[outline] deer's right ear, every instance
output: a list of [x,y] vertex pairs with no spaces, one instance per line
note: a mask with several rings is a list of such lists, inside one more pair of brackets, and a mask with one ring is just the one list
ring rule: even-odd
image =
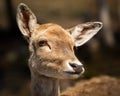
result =
[[33,13],[29,8],[28,6],[22,3],[21,2],[18,6],[17,13],[17,20],[18,26],[21,32],[25,37],[29,38],[31,36],[31,32],[33,32],[34,28],[37,23],[37,21],[36,17]]

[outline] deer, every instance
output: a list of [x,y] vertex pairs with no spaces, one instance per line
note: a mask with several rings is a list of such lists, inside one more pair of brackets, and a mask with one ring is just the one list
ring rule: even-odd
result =
[[101,29],[103,24],[102,23],[97,21],[93,22],[88,22],[81,24],[79,24],[73,27],[68,29],[64,29],[64,28],[57,24],[52,23],[40,24],[37,23],[37,19],[35,15],[27,5],[21,2],[18,6],[16,19],[17,17],[17,23],[20,30],[25,39],[28,41],[29,45],[30,57],[28,63],[29,61],[29,67],[31,74],[31,91],[32,96],[60,96],[60,92],[59,81],[62,79],[75,79],[79,77],[83,74],[85,70],[83,64],[79,61],[75,55],[74,51],[74,47],[82,46],[84,44],[88,41]]

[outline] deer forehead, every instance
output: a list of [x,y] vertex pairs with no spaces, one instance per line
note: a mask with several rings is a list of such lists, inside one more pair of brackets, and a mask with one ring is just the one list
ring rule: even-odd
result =
[[56,40],[54,41],[59,41],[57,40],[65,42],[70,43],[70,45],[74,45],[74,41],[72,37],[69,33],[70,32],[68,32],[60,26],[56,24],[44,24],[42,25],[37,25],[33,33],[32,34],[31,39],[36,41],[40,41],[39,40],[44,38],[45,39],[49,40],[50,38],[52,41]]

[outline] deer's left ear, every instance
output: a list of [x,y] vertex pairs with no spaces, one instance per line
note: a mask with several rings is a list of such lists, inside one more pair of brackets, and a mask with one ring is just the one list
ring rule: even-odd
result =
[[80,46],[84,44],[94,36],[102,27],[102,23],[100,22],[86,22],[88,23],[81,24],[67,30],[68,31],[69,31],[73,38],[75,42],[76,47],[77,46]]

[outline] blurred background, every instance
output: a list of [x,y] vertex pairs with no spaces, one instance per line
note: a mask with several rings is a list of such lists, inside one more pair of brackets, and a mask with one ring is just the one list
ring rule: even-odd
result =
[[22,2],[28,5],[36,15],[39,23],[46,23],[50,22],[59,24],[65,28],[69,28],[78,24],[90,21],[99,21],[103,22],[104,26],[102,30],[92,39],[87,43],[81,47],[75,49],[76,56],[82,61],[86,69],[86,71],[84,75],[79,79],[87,79],[96,76],[103,75],[107,75],[116,77],[120,77],[120,0],[0,0],[0,96],[30,96],[30,72],[28,66],[28,61],[29,55],[28,44],[24,39],[19,30],[16,23],[16,12],[18,4]]

